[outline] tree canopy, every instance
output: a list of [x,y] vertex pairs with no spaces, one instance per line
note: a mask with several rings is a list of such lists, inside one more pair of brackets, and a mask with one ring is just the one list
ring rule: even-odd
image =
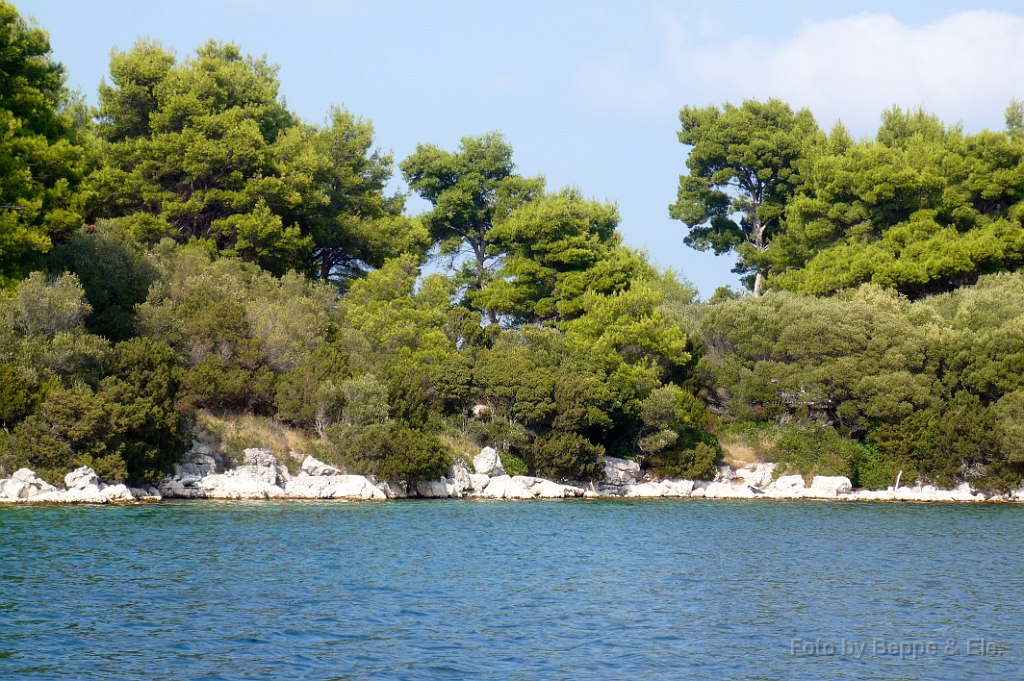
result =
[[468,252],[469,257],[460,269],[458,282],[466,288],[469,301],[490,284],[497,253],[493,247],[492,229],[497,221],[544,189],[543,177],[525,178],[517,174],[512,159],[512,149],[500,133],[488,133],[480,137],[463,137],[457,152],[449,152],[430,144],[418,145],[416,151],[400,165],[410,188],[431,203],[434,208],[421,218],[440,254],[455,259]]
[[686,107],[680,112],[681,130],[678,136],[681,143],[692,147],[686,162],[689,173],[680,177],[677,201],[669,207],[671,216],[682,221],[689,229],[684,241],[698,250],[711,249],[717,254],[735,251],[739,257],[736,271],[747,276],[754,295],[760,295],[764,278],[769,270],[763,254],[781,228],[784,210],[799,181],[799,166],[820,134],[811,112],[805,109],[795,113],[782,101],[771,99],[764,103],[749,99],[738,107],[728,103],[723,107]]
[[692,283],[623,243],[616,204],[590,199],[578,187],[548,192],[542,178],[518,174],[509,142],[497,133],[464,138],[454,152],[426,143],[398,165],[411,189],[431,204],[422,216],[407,215],[403,195],[385,192],[396,161],[375,145],[373,124],[337,106],[319,124],[301,120],[284,105],[274,64],[213,40],[181,59],[154,40],[114,51],[94,109],[69,94],[44,32],[0,0],[0,476],[27,465],[54,482],[85,464],[110,481],[155,482],[167,473],[192,438],[201,438],[236,463],[245,448],[272,442],[283,466],[297,467],[296,450],[353,472],[413,482],[440,477],[452,461],[493,445],[509,472],[578,481],[600,479],[605,455],[632,458],[650,475],[714,479],[724,455],[777,461],[780,473],[847,475],[858,485],[883,488],[901,480],[1013,489],[1024,479],[1024,273],[1024,103],[1010,103],[1004,131],[969,134],[923,111],[888,110],[876,135],[856,142],[840,124],[825,135],[810,116],[777,100],[682,110],[680,141],[692,148],[671,214],[687,225],[690,246],[738,255],[738,270],[756,297],[723,289],[702,304]]
[[1016,268],[1024,261],[1024,229],[1021,225],[1024,195],[1024,142],[1013,131],[1013,107],[1007,113],[1008,129],[1003,132],[984,131],[968,136],[957,126],[948,126],[923,110],[905,112],[897,108],[887,111],[875,139],[852,143],[842,129],[837,129],[806,165],[804,186],[786,209],[786,231],[770,248],[774,286],[817,294],[828,294],[869,281],[915,296],[949,290],[976,280],[983,273]]
[[85,170],[84,148],[77,144],[76,115],[81,108],[66,88],[64,67],[52,59],[49,38],[44,30],[21,17],[11,3],[0,1],[0,159],[0,287],[9,287],[40,264],[39,256],[50,249],[54,238],[59,239],[83,223],[75,190]]
[[384,188],[391,175],[392,157],[373,148],[373,126],[341,109],[333,109],[324,125],[305,124],[289,111],[280,97],[276,65],[244,55],[236,44],[209,42],[181,62],[157,42],[141,41],[126,52],[115,50],[111,56],[111,82],[101,84],[97,113],[100,164],[85,180],[90,218],[116,218],[138,241],[154,243],[167,236],[184,243],[194,239],[227,256],[243,258],[280,275],[291,268],[324,279],[345,282],[407,249],[425,247],[426,236],[415,222],[404,216],[402,196],[385,196]]

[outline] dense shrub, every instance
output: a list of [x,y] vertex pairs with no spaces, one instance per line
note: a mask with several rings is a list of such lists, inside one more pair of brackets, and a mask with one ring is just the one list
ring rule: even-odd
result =
[[295,425],[316,429],[321,433],[337,421],[344,406],[344,394],[338,387],[348,377],[349,369],[345,354],[334,347],[325,347],[302,358],[298,365],[280,377],[276,383],[275,404],[279,417]]
[[450,464],[453,453],[439,438],[396,421],[363,425],[347,425],[335,426],[326,432],[336,462],[352,473],[376,475],[386,479],[398,479],[410,482],[427,479],[436,479],[443,475]]
[[117,482],[128,481],[155,482],[168,473],[186,446],[186,418],[174,407],[180,376],[173,353],[166,345],[134,338],[115,347],[107,375],[94,390],[82,384],[70,389],[60,388],[50,391],[38,409],[14,428],[13,437],[18,464],[29,467],[51,482],[62,482],[65,473],[78,466],[90,466],[105,480]]
[[713,480],[718,472],[718,464],[721,459],[721,452],[716,443],[712,444],[701,441],[688,448],[663,449],[649,456],[646,462],[652,473],[664,478],[680,478],[698,480]]
[[37,397],[35,386],[16,372],[14,368],[7,364],[0,364],[0,427],[11,427],[30,413],[34,407]]
[[548,434],[537,437],[531,445],[529,457],[530,467],[533,473],[538,476],[556,480],[586,481],[600,479],[604,475],[599,465],[600,459],[604,452],[604,446],[593,443],[582,435],[569,431],[555,431]]
[[115,342],[127,339],[135,335],[135,306],[145,301],[151,284],[156,280],[157,273],[144,250],[134,242],[114,223],[105,221],[91,227],[89,231],[79,230],[69,237],[67,241],[55,247],[47,261],[52,272],[72,272],[79,279],[92,310],[85,320],[86,329]]
[[861,446],[843,437],[833,428],[814,423],[806,427],[788,427],[783,429],[772,450],[772,456],[778,463],[777,471],[779,475],[799,473],[809,478],[814,475],[856,477],[857,463],[861,453]]
[[[884,478],[904,470],[903,480],[918,478],[944,487],[964,480],[1002,490],[1016,485],[1024,471],[1017,424],[1024,421],[1024,402],[1013,395],[1024,387],[1024,326],[1024,274],[982,276],[977,285],[913,302],[871,284],[828,300],[773,291],[762,298],[726,301],[709,307],[704,322],[708,353],[699,363],[711,405],[732,421],[795,422],[830,422],[855,441],[875,448],[861,483],[880,486]],[[840,470],[854,476],[846,443],[823,444],[823,435],[813,428],[789,433],[778,449],[790,467],[805,473]]]

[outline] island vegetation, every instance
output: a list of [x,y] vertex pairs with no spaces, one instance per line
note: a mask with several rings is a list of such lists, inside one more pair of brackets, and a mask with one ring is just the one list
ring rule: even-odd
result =
[[[855,141],[840,124],[825,133],[810,114],[775,100],[682,110],[680,142],[692,147],[671,214],[686,225],[679,235],[695,248],[736,253],[746,291],[720,290],[706,302],[681,274],[653,266],[644,253],[623,244],[616,206],[517,172],[510,143],[499,132],[465,137],[455,150],[424,143],[400,163],[376,145],[372,123],[340,107],[311,124],[286,108],[273,63],[246,55],[236,44],[211,41],[182,59],[152,39],[113,53],[94,107],[68,89],[45,32],[0,1],[0,474],[27,466],[52,482],[78,466],[91,466],[105,481],[153,482],[166,475],[194,437],[215,440],[230,455],[249,445],[303,451],[352,472],[413,481],[441,476],[453,457],[489,444],[500,451],[507,471],[563,480],[599,479],[604,455],[635,459],[653,476],[710,479],[722,460],[778,460],[780,472],[848,476],[857,486],[885,488],[897,478],[1007,490],[1019,486],[1024,468],[1024,172],[1024,104],[1010,103],[1004,131],[969,134],[923,111],[887,110],[874,137]],[[398,173],[432,208],[414,216],[386,185]]]

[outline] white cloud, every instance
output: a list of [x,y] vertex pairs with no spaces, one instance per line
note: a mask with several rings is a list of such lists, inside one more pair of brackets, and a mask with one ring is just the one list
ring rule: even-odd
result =
[[711,48],[699,37],[700,27],[690,32],[675,16],[663,11],[657,17],[662,33],[661,59],[650,67],[636,66],[627,53],[613,53],[582,67],[576,82],[599,105],[625,111],[664,114],[685,105],[777,96],[797,107],[808,106],[826,128],[840,117],[856,135],[874,132],[881,112],[896,103],[907,108],[922,105],[951,122],[963,119],[968,128],[1001,127],[1003,110],[1011,98],[1024,98],[1024,17],[995,12],[962,12],[932,24],[910,27],[885,14],[862,14],[832,21],[805,23],[790,40],[774,41],[748,36],[719,41]]

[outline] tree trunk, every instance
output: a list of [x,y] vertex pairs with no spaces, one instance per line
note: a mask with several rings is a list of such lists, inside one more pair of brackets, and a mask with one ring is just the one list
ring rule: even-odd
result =
[[[763,252],[766,248],[764,240],[764,234],[766,230],[766,225],[762,224],[756,212],[759,202],[756,203],[754,215],[754,244],[755,250],[759,253]],[[759,268],[755,275],[755,281],[753,291],[753,297],[761,297],[762,291],[763,273]]]
[[[481,238],[480,242],[472,243],[477,266],[477,278],[478,290],[482,291],[485,287],[486,255],[486,242]],[[490,323],[494,324],[498,324],[498,318],[495,312],[491,310],[486,310],[487,316]]]

